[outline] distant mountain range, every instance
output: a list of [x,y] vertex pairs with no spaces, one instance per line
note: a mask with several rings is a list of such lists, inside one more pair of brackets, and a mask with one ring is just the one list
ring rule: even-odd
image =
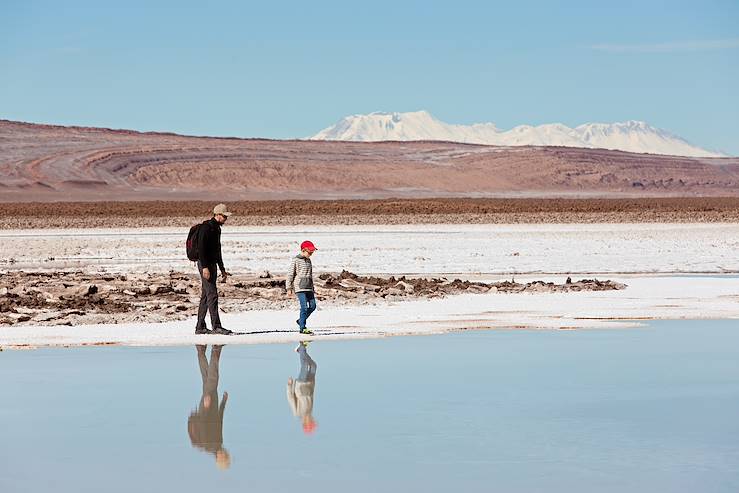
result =
[[379,112],[363,115],[351,115],[311,137],[312,140],[361,141],[444,141],[502,146],[556,146],[611,149],[639,153],[701,157],[723,157],[727,155],[695,146],[678,136],[640,121],[630,121],[618,123],[588,123],[572,128],[557,123],[535,126],[521,125],[509,130],[499,130],[494,123],[481,123],[469,125],[448,124],[437,119],[426,111],[400,113],[387,113]]
[[[59,201],[194,200],[252,200],[429,197],[680,197],[710,196],[739,197],[739,157],[690,157],[632,153],[598,148],[543,146],[494,146],[432,141],[400,142],[364,142],[251,139],[185,136],[169,133],[144,133],[135,131],[33,124],[0,120],[0,202]],[[19,208],[18,224],[24,224]]]

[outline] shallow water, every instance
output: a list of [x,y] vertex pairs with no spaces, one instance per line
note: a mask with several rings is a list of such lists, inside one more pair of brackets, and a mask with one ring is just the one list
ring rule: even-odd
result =
[[[632,491],[739,491],[739,332],[736,321],[664,321],[640,329],[575,331],[480,331],[437,336],[312,343],[306,351],[317,364],[311,414],[317,424],[313,433],[304,433],[301,418],[293,415],[287,399],[287,379],[299,377],[299,356],[293,345],[225,346],[221,349],[217,394],[210,379],[204,395],[197,348],[84,348],[2,352],[0,358],[3,390],[1,402],[0,491],[325,491]],[[311,383],[300,384],[304,404],[309,402]],[[222,424],[217,410],[227,391]],[[216,455],[224,466],[230,456],[230,469],[218,469]],[[204,355],[209,365],[213,360],[210,345]]]

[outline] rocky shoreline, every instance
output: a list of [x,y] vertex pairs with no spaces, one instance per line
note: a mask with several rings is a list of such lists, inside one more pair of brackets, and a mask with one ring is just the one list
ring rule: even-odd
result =
[[[7,271],[0,276],[0,326],[19,325],[78,325],[103,323],[110,324],[134,322],[161,322],[186,319],[195,315],[200,292],[200,280],[196,275],[179,272],[126,274],[90,273],[78,271],[35,272]],[[512,280],[492,283],[476,282],[459,279],[411,277],[366,277],[344,271],[340,273],[324,273],[316,278],[316,296],[320,303],[358,305],[418,298],[435,298],[466,293],[533,293],[620,290],[627,286],[608,280],[586,279],[575,281],[568,279],[562,284],[539,281],[519,283]],[[285,279],[264,272],[258,275],[234,275],[225,282],[219,282],[220,306],[223,313],[295,307],[295,300],[285,293]]]

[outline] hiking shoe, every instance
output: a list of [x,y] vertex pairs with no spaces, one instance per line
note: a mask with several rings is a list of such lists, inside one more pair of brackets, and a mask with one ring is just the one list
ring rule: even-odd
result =
[[314,332],[307,328],[303,328],[305,329],[300,329],[299,333],[302,334],[310,335],[314,335]]
[[195,334],[210,334],[213,332],[206,327],[199,327],[195,329]]
[[212,330],[212,334],[225,335],[230,335],[234,333],[232,331],[222,327],[219,327]]

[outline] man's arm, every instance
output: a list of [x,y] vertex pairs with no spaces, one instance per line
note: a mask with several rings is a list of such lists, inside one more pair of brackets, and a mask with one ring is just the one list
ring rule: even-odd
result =
[[218,238],[217,253],[217,263],[219,267],[221,272],[224,274],[224,279],[226,275],[227,276],[222,257],[222,251],[220,239],[220,234]]
[[224,391],[222,398],[219,408],[219,414],[222,420],[228,398],[228,393]]
[[206,222],[201,225],[199,230],[198,239],[198,249],[199,261],[204,268],[208,263],[209,260],[206,252],[209,252],[210,248],[209,242],[211,234],[210,225]]
[[206,221],[200,228],[198,239],[198,251],[200,264],[202,268],[202,275],[205,280],[210,280],[211,276],[211,272],[207,266],[211,260],[209,253],[211,252],[212,248],[211,242],[212,234],[210,226]]

